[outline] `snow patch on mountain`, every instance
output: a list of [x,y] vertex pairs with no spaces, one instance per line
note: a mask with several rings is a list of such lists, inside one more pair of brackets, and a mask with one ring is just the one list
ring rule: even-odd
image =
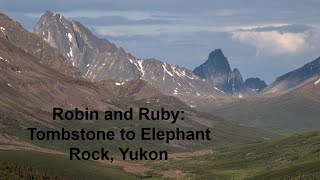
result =
[[225,93],[225,92],[216,87],[214,87],[215,89],[223,93]]
[[70,42],[72,43],[72,37],[71,33],[67,33],[67,36]]
[[176,87],[174,90],[174,93],[172,94],[177,95],[178,93],[178,89]]
[[173,68],[173,72],[179,76],[180,77],[185,77],[186,75],[184,69],[182,72],[180,69],[176,69],[176,67],[171,67]]
[[73,57],[73,54],[71,46],[70,49],[69,53],[67,53],[68,58],[69,57]]
[[129,59],[130,62],[134,64],[137,68],[142,74],[142,78],[145,74],[145,73],[143,65],[143,60],[137,60],[137,63],[133,63],[133,62],[132,59]]
[[191,83],[190,81],[189,84],[189,85],[194,88],[195,88]]
[[166,73],[173,77],[175,76],[169,71],[168,70],[166,67],[167,65],[165,62],[162,66],[164,70],[164,75]]
[[187,77],[187,78],[192,80],[197,79],[198,79],[200,78],[192,74],[193,75],[189,76],[186,74],[186,70],[185,69],[181,69],[176,67],[172,67],[173,71],[173,73],[177,75],[179,77],[183,78]]
[[126,83],[124,82],[116,82],[115,85],[119,86],[120,85],[124,85]]
[[0,27],[1,30],[4,35],[6,35],[6,34],[5,31],[4,33],[5,29],[6,28]]
[[316,85],[320,83],[320,79],[318,80],[313,84]]

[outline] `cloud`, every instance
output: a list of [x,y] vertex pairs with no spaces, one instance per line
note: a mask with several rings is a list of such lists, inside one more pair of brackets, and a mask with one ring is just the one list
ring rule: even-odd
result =
[[227,27],[226,30],[231,36],[231,38],[235,41],[255,47],[257,56],[270,55],[297,55],[301,54],[314,53],[320,46],[317,42],[319,42],[320,38],[320,29],[314,26],[298,24],[272,24],[274,25],[256,26],[245,26]]
[[259,27],[253,28],[248,30],[251,31],[255,31],[259,32],[272,31],[287,32],[296,33],[300,33],[308,31],[309,30],[314,28],[311,26],[306,25],[302,24],[290,24],[286,25],[270,26]]
[[271,53],[276,55],[289,54],[293,54],[298,53],[302,50],[308,46],[306,38],[307,38],[306,34],[302,33],[278,32],[280,31],[271,30],[273,31],[258,32],[260,31],[238,31],[232,32],[232,38],[241,42],[247,44],[255,46],[257,51],[257,55],[260,55],[262,53]]

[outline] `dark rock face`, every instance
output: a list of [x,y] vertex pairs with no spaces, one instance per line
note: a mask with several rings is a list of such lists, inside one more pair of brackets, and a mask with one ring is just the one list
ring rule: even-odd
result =
[[251,89],[256,91],[259,92],[265,88],[266,86],[267,88],[267,84],[262,80],[258,78],[248,78],[247,80],[246,78],[245,84],[248,88],[252,88]]
[[196,68],[195,68],[193,72],[200,77],[207,80],[211,83],[217,88],[235,97],[240,97],[250,95],[252,94],[245,85],[243,81],[242,75],[238,69],[231,70],[229,63],[226,57],[225,57],[220,49],[216,49],[210,53],[208,59],[203,64]]
[[194,69],[194,73],[198,75],[200,77],[204,79],[208,79],[212,78],[212,80],[214,80],[213,76],[223,76],[228,75],[231,71],[230,66],[226,57],[225,57],[220,49],[216,49],[209,54],[207,61],[198,67]]
[[224,91],[227,91],[228,81],[228,77],[231,72],[231,69],[227,59],[223,54],[221,50],[220,49],[216,49],[216,50],[210,53],[207,61],[201,65],[199,67],[195,68],[193,72],[200,77],[208,80],[214,85],[218,88]]
[[197,76],[191,71],[187,69],[179,67],[175,67],[155,59],[149,59],[143,60],[135,57],[129,53],[125,52],[123,48],[118,48],[112,43],[105,39],[100,39],[95,36],[85,27],[78,22],[66,20],[62,15],[46,12],[40,19],[34,29],[35,34],[42,38],[52,46],[58,49],[60,53],[64,55],[73,65],[79,69],[84,77],[92,81],[99,81],[109,79],[122,82],[137,79],[142,79],[147,81],[158,89],[163,93],[181,97],[190,96],[199,97],[197,96],[207,97],[226,96],[222,92],[214,88],[212,84]]
[[262,92],[266,94],[271,93],[275,93],[280,94],[285,93],[307,83],[312,80],[316,77],[320,75],[320,57],[315,60],[307,64],[300,68],[285,74],[277,78],[276,81],[271,84],[266,88]]

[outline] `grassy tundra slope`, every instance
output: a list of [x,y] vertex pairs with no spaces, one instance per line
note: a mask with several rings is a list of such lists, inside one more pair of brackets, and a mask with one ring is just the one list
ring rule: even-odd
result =
[[176,159],[163,164],[155,163],[149,165],[154,169],[161,170],[176,169],[186,173],[188,178],[195,179],[279,179],[316,179],[320,174],[320,132],[316,131],[298,135],[296,135],[278,140],[252,143],[212,149],[213,153],[187,158]]

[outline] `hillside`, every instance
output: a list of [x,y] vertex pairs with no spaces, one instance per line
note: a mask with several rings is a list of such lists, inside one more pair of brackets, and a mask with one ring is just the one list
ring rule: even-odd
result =
[[176,160],[161,164],[155,163],[151,163],[150,165],[155,170],[159,170],[164,171],[170,169],[180,170],[185,174],[185,178],[196,179],[281,179],[292,179],[296,180],[301,179],[318,179],[320,172],[320,146],[319,142],[320,138],[320,132],[316,131],[272,141],[266,141],[212,149],[212,152],[201,155],[189,157],[180,156]]
[[262,91],[263,94],[283,94],[303,85],[313,80],[315,77],[320,76],[320,57],[311,62],[306,64],[300,68],[297,69],[293,71],[287,73],[277,78],[275,81]]
[[241,124],[262,128],[273,131],[285,133],[315,130],[320,128],[319,114],[320,112],[320,86],[318,82],[319,77],[315,77],[312,81],[286,94],[278,96],[265,96],[249,98],[223,103],[214,103],[207,105],[199,106],[199,109],[212,113]]

